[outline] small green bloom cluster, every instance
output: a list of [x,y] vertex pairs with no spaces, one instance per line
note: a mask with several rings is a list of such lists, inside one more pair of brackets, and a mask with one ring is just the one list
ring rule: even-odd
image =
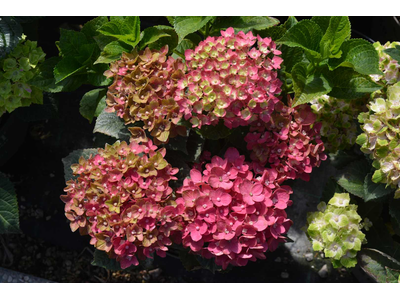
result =
[[373,44],[373,45],[377,51],[379,56],[379,68],[385,75],[375,75],[371,76],[374,81],[378,82],[382,82],[385,84],[393,84],[400,81],[400,67],[399,62],[395,60],[390,56],[384,52],[385,49],[394,48],[400,44],[400,42],[388,42],[382,46],[379,41]]
[[[327,95],[323,95],[311,101],[311,107],[313,111],[317,116],[317,120],[315,121],[322,123],[320,133],[323,139],[324,145],[326,150],[331,153],[334,153],[339,150],[349,149],[355,143],[357,135],[357,124],[356,117],[359,113],[367,110],[366,105],[366,100],[362,99],[352,100],[352,101],[331,97]],[[331,125],[335,123],[335,127]]]
[[[318,206],[319,211],[310,213],[307,218],[307,234],[311,240],[314,251],[324,251],[325,257],[330,258],[334,267],[344,267],[348,268],[353,267],[357,264],[356,253],[361,250],[361,244],[366,241],[364,232],[363,234],[360,229],[364,226],[361,223],[361,218],[356,211],[358,206],[350,204],[350,195],[346,193],[336,193],[326,206],[326,202],[321,202]],[[364,229],[368,229],[366,225]]]
[[0,116],[7,111],[9,113],[21,106],[28,106],[33,103],[39,104],[43,104],[43,96],[42,92],[39,88],[31,86],[27,83],[34,75],[38,64],[44,60],[45,54],[40,47],[37,47],[37,42],[33,42],[25,39],[25,35],[19,44],[5,58],[0,60]]
[[362,129],[364,132],[357,137],[357,142],[361,147],[361,151],[368,154],[374,161],[373,166],[377,169],[373,175],[372,180],[377,183],[385,183],[390,186],[397,189],[395,193],[395,198],[400,198],[400,107],[400,82],[392,86],[389,86],[387,90],[387,99],[377,97],[371,101],[368,106],[369,112],[359,114],[359,122],[363,124]]

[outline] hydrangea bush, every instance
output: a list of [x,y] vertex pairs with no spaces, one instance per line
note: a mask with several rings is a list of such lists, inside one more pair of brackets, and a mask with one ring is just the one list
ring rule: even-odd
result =
[[[362,243],[366,243],[365,235],[361,230],[363,226],[361,219],[357,212],[357,205],[350,204],[350,196],[346,193],[335,193],[333,198],[329,200],[328,204],[321,202],[318,206],[319,211],[308,214],[307,221],[307,233],[312,242],[313,251],[323,251],[326,258],[330,258],[334,267],[337,268],[342,266],[347,268],[354,267],[357,263],[356,253],[361,250]],[[364,228],[368,230],[368,226]]]
[[37,47],[37,42],[30,41],[23,37],[17,46],[4,58],[0,60],[0,116],[6,112],[10,113],[20,106],[28,106],[33,103],[39,104],[43,104],[43,95],[41,89],[38,88],[27,83],[30,79],[32,79],[37,71],[37,66],[44,60],[45,54],[40,47]]

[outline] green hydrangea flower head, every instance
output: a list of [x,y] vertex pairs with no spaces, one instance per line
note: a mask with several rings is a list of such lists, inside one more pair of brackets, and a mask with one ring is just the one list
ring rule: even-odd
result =
[[395,198],[400,198],[400,81],[396,84],[388,87],[386,99],[379,97],[372,99],[368,106],[369,112],[359,114],[359,121],[362,125],[362,129],[364,133],[360,134],[357,139],[357,143],[361,146],[361,151],[369,155],[374,161],[373,166],[377,169],[373,175],[372,180],[377,183],[386,183],[386,185],[397,189],[395,193]]
[[[314,251],[323,251],[326,258],[330,258],[335,268],[342,267],[348,268],[353,267],[357,264],[356,254],[360,251],[362,243],[366,243],[365,235],[360,229],[365,225],[361,222],[362,218],[358,214],[356,205],[350,204],[350,197],[348,193],[335,193],[328,203],[322,202],[317,206],[318,212],[309,213],[307,219],[307,234],[311,241],[312,245]],[[373,225],[369,221],[368,226]]]
[[311,108],[317,116],[317,122],[321,122],[322,126],[320,131],[325,148],[328,152],[333,153],[339,150],[347,149],[354,145],[357,137],[357,122],[356,117],[360,112],[367,111],[366,103],[367,103],[366,99],[360,99],[349,101],[350,100],[338,99],[327,95],[323,95],[311,101]]
[[385,75],[373,75],[371,76],[374,81],[389,85],[394,84],[400,80],[400,67],[399,62],[395,60],[390,56],[383,51],[386,49],[391,48],[395,48],[396,45],[400,45],[400,42],[388,42],[382,46],[379,42],[375,42],[373,45],[377,51],[379,56],[379,68]]
[[33,103],[42,104],[43,102],[43,96],[42,92],[39,88],[31,86],[26,82],[33,78],[38,69],[37,67],[40,62],[44,61],[45,54],[40,47],[37,47],[37,42],[26,40],[26,36],[23,36],[19,44],[4,58],[0,60],[0,116],[6,111],[10,113],[17,108],[23,106],[28,106]]

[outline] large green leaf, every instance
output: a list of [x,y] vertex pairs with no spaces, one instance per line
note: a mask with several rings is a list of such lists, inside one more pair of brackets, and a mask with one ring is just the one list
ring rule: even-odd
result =
[[157,28],[158,27],[150,27],[141,32],[140,37],[140,41],[139,48],[143,50],[146,46],[155,42],[161,38],[170,36],[169,34],[162,30]]
[[400,62],[400,45],[396,45],[395,48],[389,48],[384,50],[385,53],[389,55],[395,60],[399,62]]
[[22,28],[20,24],[14,19],[10,17],[0,17],[0,59],[10,52],[16,47],[21,39],[22,35]]
[[85,69],[86,67],[82,65],[72,56],[67,56],[63,58],[62,58],[60,62],[58,62],[54,69],[54,77],[56,81],[55,84],[57,84],[63,80]]
[[375,280],[380,283],[399,283],[400,267],[400,263],[392,257],[378,250],[369,248],[365,248],[360,251],[358,256],[358,260],[361,268],[369,275]]
[[91,42],[95,42],[94,37],[98,35],[98,34],[97,30],[102,26],[108,22],[108,18],[104,16],[100,16],[93,19],[84,24],[84,25],[81,30],[81,32],[85,34],[86,38]]
[[139,43],[140,39],[140,20],[138,16],[130,16],[123,18],[113,18],[110,22],[106,23],[99,28],[97,31],[105,35],[110,36],[117,38],[121,41],[134,47]]
[[197,31],[204,27],[207,23],[216,18],[212,16],[178,16],[174,18],[174,28],[177,34],[179,39],[179,43],[189,34]]
[[312,56],[316,57],[320,57],[320,42],[322,38],[323,34],[320,28],[317,24],[310,20],[302,20],[289,29],[282,38],[278,40],[278,43],[287,45],[291,47],[299,47],[309,52]]
[[320,70],[317,70],[311,74],[307,74],[307,69],[308,65],[304,62],[300,62],[295,65],[292,70],[292,75],[295,94],[294,102],[294,106],[302,104],[307,103],[312,100],[319,96],[329,93],[331,89],[330,83],[325,76]]
[[95,64],[102,63],[109,63],[118,60],[121,56],[123,52],[127,52],[128,53],[132,51],[132,46],[120,41],[113,41],[105,46],[103,50],[98,58],[95,62]]
[[313,16],[311,19],[311,21],[316,22],[314,23],[318,24],[324,34],[326,32],[329,26],[329,25],[331,18],[330,16]]
[[365,178],[370,170],[370,166],[365,159],[361,159],[351,163],[345,168],[337,175],[335,177],[339,185],[343,187],[346,191],[352,194],[361,198],[365,198],[364,186]]
[[108,86],[113,82],[114,78],[108,78],[104,76],[104,72],[109,69],[109,65],[104,63],[100,63],[92,66],[87,70],[87,82],[92,85],[97,86]]
[[66,157],[62,159],[62,160],[64,167],[64,175],[65,181],[68,181],[72,179],[76,179],[71,168],[71,165],[74,164],[78,163],[80,157],[85,157],[83,158],[88,159],[91,155],[93,156],[97,154],[98,153],[98,149],[92,148],[88,148],[90,149],[83,149],[75,150],[72,152]]
[[109,113],[104,111],[97,117],[93,133],[99,132],[100,133],[113,137],[117,139],[125,140],[129,140],[130,134],[129,130],[126,127],[122,118],[118,117],[115,112]]
[[374,183],[372,180],[372,173],[368,173],[364,180],[364,199],[366,202],[384,197],[392,193],[393,189],[389,187],[385,188],[385,184],[378,183]]
[[102,98],[105,97],[106,93],[107,93],[107,89],[95,89],[86,93],[81,100],[80,104],[80,108],[79,110],[82,116],[89,120],[90,124],[91,123],[94,117],[99,103]]
[[0,173],[0,234],[20,233],[19,224],[19,216],[17,198],[15,190],[13,185],[10,181],[4,174]]
[[231,27],[235,28],[235,31],[244,31],[245,33],[251,30],[263,30],[276,25],[279,24],[279,20],[271,17],[261,16],[235,16],[231,17],[218,17],[214,23],[213,28],[217,30],[225,29]]
[[369,94],[382,88],[378,83],[373,82],[369,76],[363,75],[356,72],[350,68],[341,67],[336,69],[332,72],[325,73],[326,77],[329,78],[329,81],[332,87],[332,90],[329,94],[330,96],[341,99],[357,99],[361,98],[367,94]]
[[59,49],[62,56],[76,56],[80,55],[81,47],[89,43],[84,33],[72,30],[69,30],[61,28],[60,31],[60,39],[57,45]]
[[321,40],[320,44],[320,48],[322,56],[322,58],[334,57],[339,54],[339,50],[344,41],[350,37],[351,33],[351,27],[350,22],[348,17],[340,16],[335,16],[330,18],[329,25],[324,35]]
[[111,271],[117,271],[121,270],[121,267],[119,262],[118,262],[114,259],[109,258],[106,252],[95,249],[94,253],[94,257],[92,262],[91,265],[101,267]]
[[340,58],[333,58],[329,59],[329,65],[332,70],[341,67],[339,66],[353,68],[357,72],[361,74],[367,75],[376,74],[383,74],[379,69],[379,57],[377,52],[372,44],[365,40],[361,39],[352,39],[344,42],[341,47],[342,54]]
[[[303,61],[304,59],[304,50],[296,47],[294,48],[284,45],[282,45],[281,52],[282,50],[282,54],[281,56],[283,60],[282,66],[286,68],[285,69],[286,72],[291,72],[294,66],[298,63]],[[272,28],[276,28],[278,27],[274,27]]]

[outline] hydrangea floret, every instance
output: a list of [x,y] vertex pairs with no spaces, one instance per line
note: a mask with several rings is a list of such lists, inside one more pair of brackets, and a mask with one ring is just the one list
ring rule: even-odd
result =
[[278,100],[277,96],[281,91],[282,82],[277,78],[277,70],[283,60],[280,56],[281,52],[277,50],[275,42],[269,37],[263,38],[254,36],[250,30],[247,34],[241,31],[235,34],[233,28],[229,28],[216,37],[209,37],[200,43],[194,50],[190,49],[184,51],[187,65],[187,72],[183,78],[179,80],[175,98],[185,119],[190,121],[193,127],[200,127],[204,125],[216,125],[221,118],[227,127],[232,128],[240,126],[245,126],[258,119],[267,120],[275,104]]
[[352,101],[332,97],[327,95],[323,95],[311,101],[311,107],[313,111],[317,116],[316,122],[321,122],[321,127],[320,132],[326,151],[333,154],[339,150],[347,149],[354,145],[357,137],[357,117],[359,113],[367,111],[367,100],[366,98],[351,100]]
[[92,244],[99,250],[107,252],[108,256],[117,260],[123,269],[139,263],[138,259],[151,258],[154,253],[164,258],[169,245],[173,244],[171,238],[175,232],[179,230],[179,224],[176,220],[179,213],[172,198],[172,189],[169,185],[169,180],[177,180],[174,176],[179,170],[171,167],[164,158],[165,148],[158,149],[149,140],[138,143],[134,142],[129,143],[119,141],[112,145],[106,145],[105,149],[99,149],[97,154],[86,159],[80,158],[79,163],[71,166],[74,175],[78,176],[76,180],[69,180],[65,189],[66,195],[62,195],[61,199],[65,202],[65,214],[70,222],[71,230],[90,235]]
[[38,65],[44,60],[45,54],[40,47],[37,47],[37,41],[28,41],[24,35],[18,45],[4,58],[0,60],[0,116],[7,111],[9,113],[21,106],[28,106],[33,103],[39,104],[43,104],[43,96],[42,92],[39,88],[29,85],[27,82],[34,77]]
[[183,219],[183,227],[182,242],[185,247],[190,247],[191,251],[206,258],[215,258],[215,263],[226,269],[228,265],[243,266],[247,264],[249,260],[265,259],[264,253],[268,250],[273,251],[277,248],[278,244],[285,241],[284,235],[288,230],[292,223],[287,217],[285,210],[292,202],[289,198],[292,191],[289,186],[280,186],[276,180],[279,173],[272,169],[264,169],[254,173],[251,169],[251,164],[245,163],[245,157],[234,148],[229,148],[226,152],[224,158],[217,156],[212,157],[211,162],[205,164],[204,170],[193,168],[190,172],[190,177],[185,179],[182,187],[177,190],[178,196],[177,200],[178,206],[185,207],[182,213]]
[[274,110],[267,122],[259,120],[251,123],[250,132],[246,135],[244,140],[247,142],[247,149],[251,150],[251,159],[262,167],[266,165],[274,169],[278,172],[278,180],[281,182],[287,179],[292,179],[301,178],[304,180],[308,180],[313,167],[318,167],[323,160],[326,160],[327,156],[324,152],[324,145],[321,139],[320,131],[321,123],[316,123],[316,116],[312,111],[309,105],[305,104],[294,107],[290,105],[285,105],[282,101],[278,101],[274,106]]
[[175,125],[182,119],[182,114],[177,104],[174,99],[174,94],[177,87],[177,81],[183,78],[184,70],[184,64],[181,59],[174,60],[171,56],[167,57],[168,49],[168,45],[158,51],[147,49],[139,52],[123,53],[121,59],[111,64],[109,70],[105,71],[104,75],[108,78],[114,78],[113,84],[109,86],[106,102],[107,104],[106,112],[116,112],[118,116],[124,119],[126,124],[142,121],[144,129],[148,130],[153,137],[156,144],[167,143],[169,138],[175,136],[179,133],[185,135],[184,127]]
[[350,197],[348,193],[335,193],[328,203],[322,202],[318,205],[318,212],[309,213],[307,219],[307,233],[312,243],[313,251],[323,251],[326,258],[330,258],[335,268],[342,267],[350,268],[355,266],[357,263],[356,255],[359,250],[360,252],[362,243],[366,243],[365,235],[361,230],[363,226],[361,219],[357,212],[357,206],[350,203]]
[[374,81],[389,85],[394,84],[400,80],[400,67],[399,62],[394,59],[389,55],[384,52],[385,49],[394,48],[397,46],[400,46],[400,42],[388,42],[383,45],[379,42],[375,42],[373,45],[377,51],[379,56],[379,69],[385,74],[381,75],[371,75],[371,77]]
[[387,99],[383,98],[375,98],[368,104],[369,112],[359,114],[359,121],[362,125],[362,129],[364,133],[360,134],[357,139],[357,143],[361,146],[361,151],[369,155],[374,161],[373,166],[377,169],[373,175],[372,180],[377,183],[385,183],[389,186],[396,188],[395,198],[400,198],[400,131],[400,82],[392,86],[389,86],[387,90]]

